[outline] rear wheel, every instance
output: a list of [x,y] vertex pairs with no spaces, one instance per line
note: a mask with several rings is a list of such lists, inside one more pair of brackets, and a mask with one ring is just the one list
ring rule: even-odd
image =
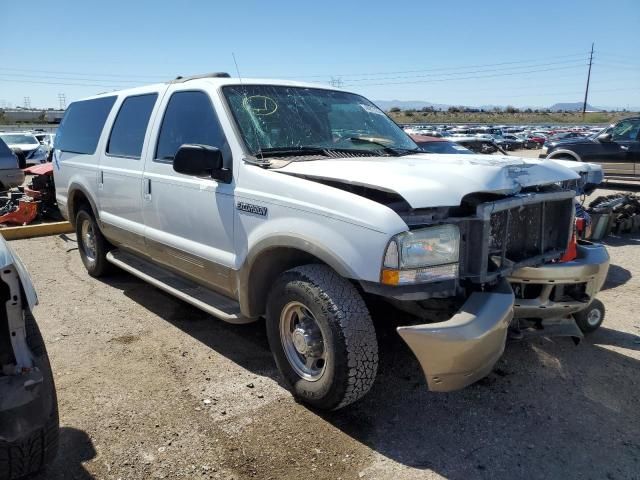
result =
[[353,285],[325,265],[306,265],[286,271],[276,281],[269,295],[267,309],[267,332],[270,345],[277,365],[292,393],[303,401],[317,408],[329,410],[341,408],[357,400],[366,394],[373,384],[377,372],[378,358],[377,341],[372,321],[363,299]]
[[111,264],[106,260],[106,256],[111,246],[104,237],[92,213],[88,207],[82,206],[78,212],[76,218],[76,232],[78,247],[82,261],[90,276],[97,277],[110,273],[113,269]]
[[594,299],[587,308],[573,315],[576,323],[583,333],[590,333],[598,329],[602,325],[605,315],[605,308],[603,303],[599,299]]

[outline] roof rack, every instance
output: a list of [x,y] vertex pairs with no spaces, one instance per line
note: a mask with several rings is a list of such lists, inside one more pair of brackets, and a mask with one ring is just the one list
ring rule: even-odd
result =
[[178,83],[183,83],[192,80],[206,78],[230,78],[229,74],[225,72],[215,72],[211,73],[199,74],[185,77],[181,76],[176,77],[175,79],[167,82],[171,84]]

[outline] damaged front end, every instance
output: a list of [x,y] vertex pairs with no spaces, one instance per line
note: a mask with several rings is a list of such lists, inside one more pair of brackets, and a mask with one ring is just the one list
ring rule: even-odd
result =
[[[455,224],[460,231],[460,242],[457,279],[450,281],[383,289],[369,286],[369,292],[386,295],[396,307],[416,315],[416,304],[437,303],[437,297],[456,295],[462,305],[448,320],[398,327],[398,332],[419,360],[430,389],[436,391],[449,391],[462,388],[487,375],[504,351],[509,326],[520,305],[510,283],[519,278],[522,282],[551,284],[571,276],[566,282],[575,286],[586,282],[584,302],[601,288],[606,272],[602,251],[588,246],[581,247],[581,256],[569,263],[558,263],[567,248],[573,231],[574,215],[574,192],[551,187],[537,191],[527,191],[511,196],[483,194],[467,196],[459,208],[427,212],[413,211],[402,216],[411,229],[429,228],[434,225]],[[571,287],[559,287],[557,291],[571,292]],[[544,310],[544,305],[538,305],[538,310]]]

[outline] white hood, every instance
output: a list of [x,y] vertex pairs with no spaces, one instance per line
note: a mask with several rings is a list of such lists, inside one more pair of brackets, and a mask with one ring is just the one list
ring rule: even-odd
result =
[[463,197],[469,193],[486,192],[512,194],[525,187],[548,184],[580,178],[578,174],[567,168],[549,160],[526,159],[508,156],[453,154],[418,154],[402,157],[374,157],[292,162],[277,171],[312,178],[332,180],[398,193],[414,208],[460,205]]

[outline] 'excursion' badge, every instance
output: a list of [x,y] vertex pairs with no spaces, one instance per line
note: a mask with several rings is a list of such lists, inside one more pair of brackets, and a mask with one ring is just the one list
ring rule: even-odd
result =
[[267,207],[260,206],[247,203],[243,202],[237,202],[236,207],[239,210],[245,212],[262,216],[266,216],[268,211]]

